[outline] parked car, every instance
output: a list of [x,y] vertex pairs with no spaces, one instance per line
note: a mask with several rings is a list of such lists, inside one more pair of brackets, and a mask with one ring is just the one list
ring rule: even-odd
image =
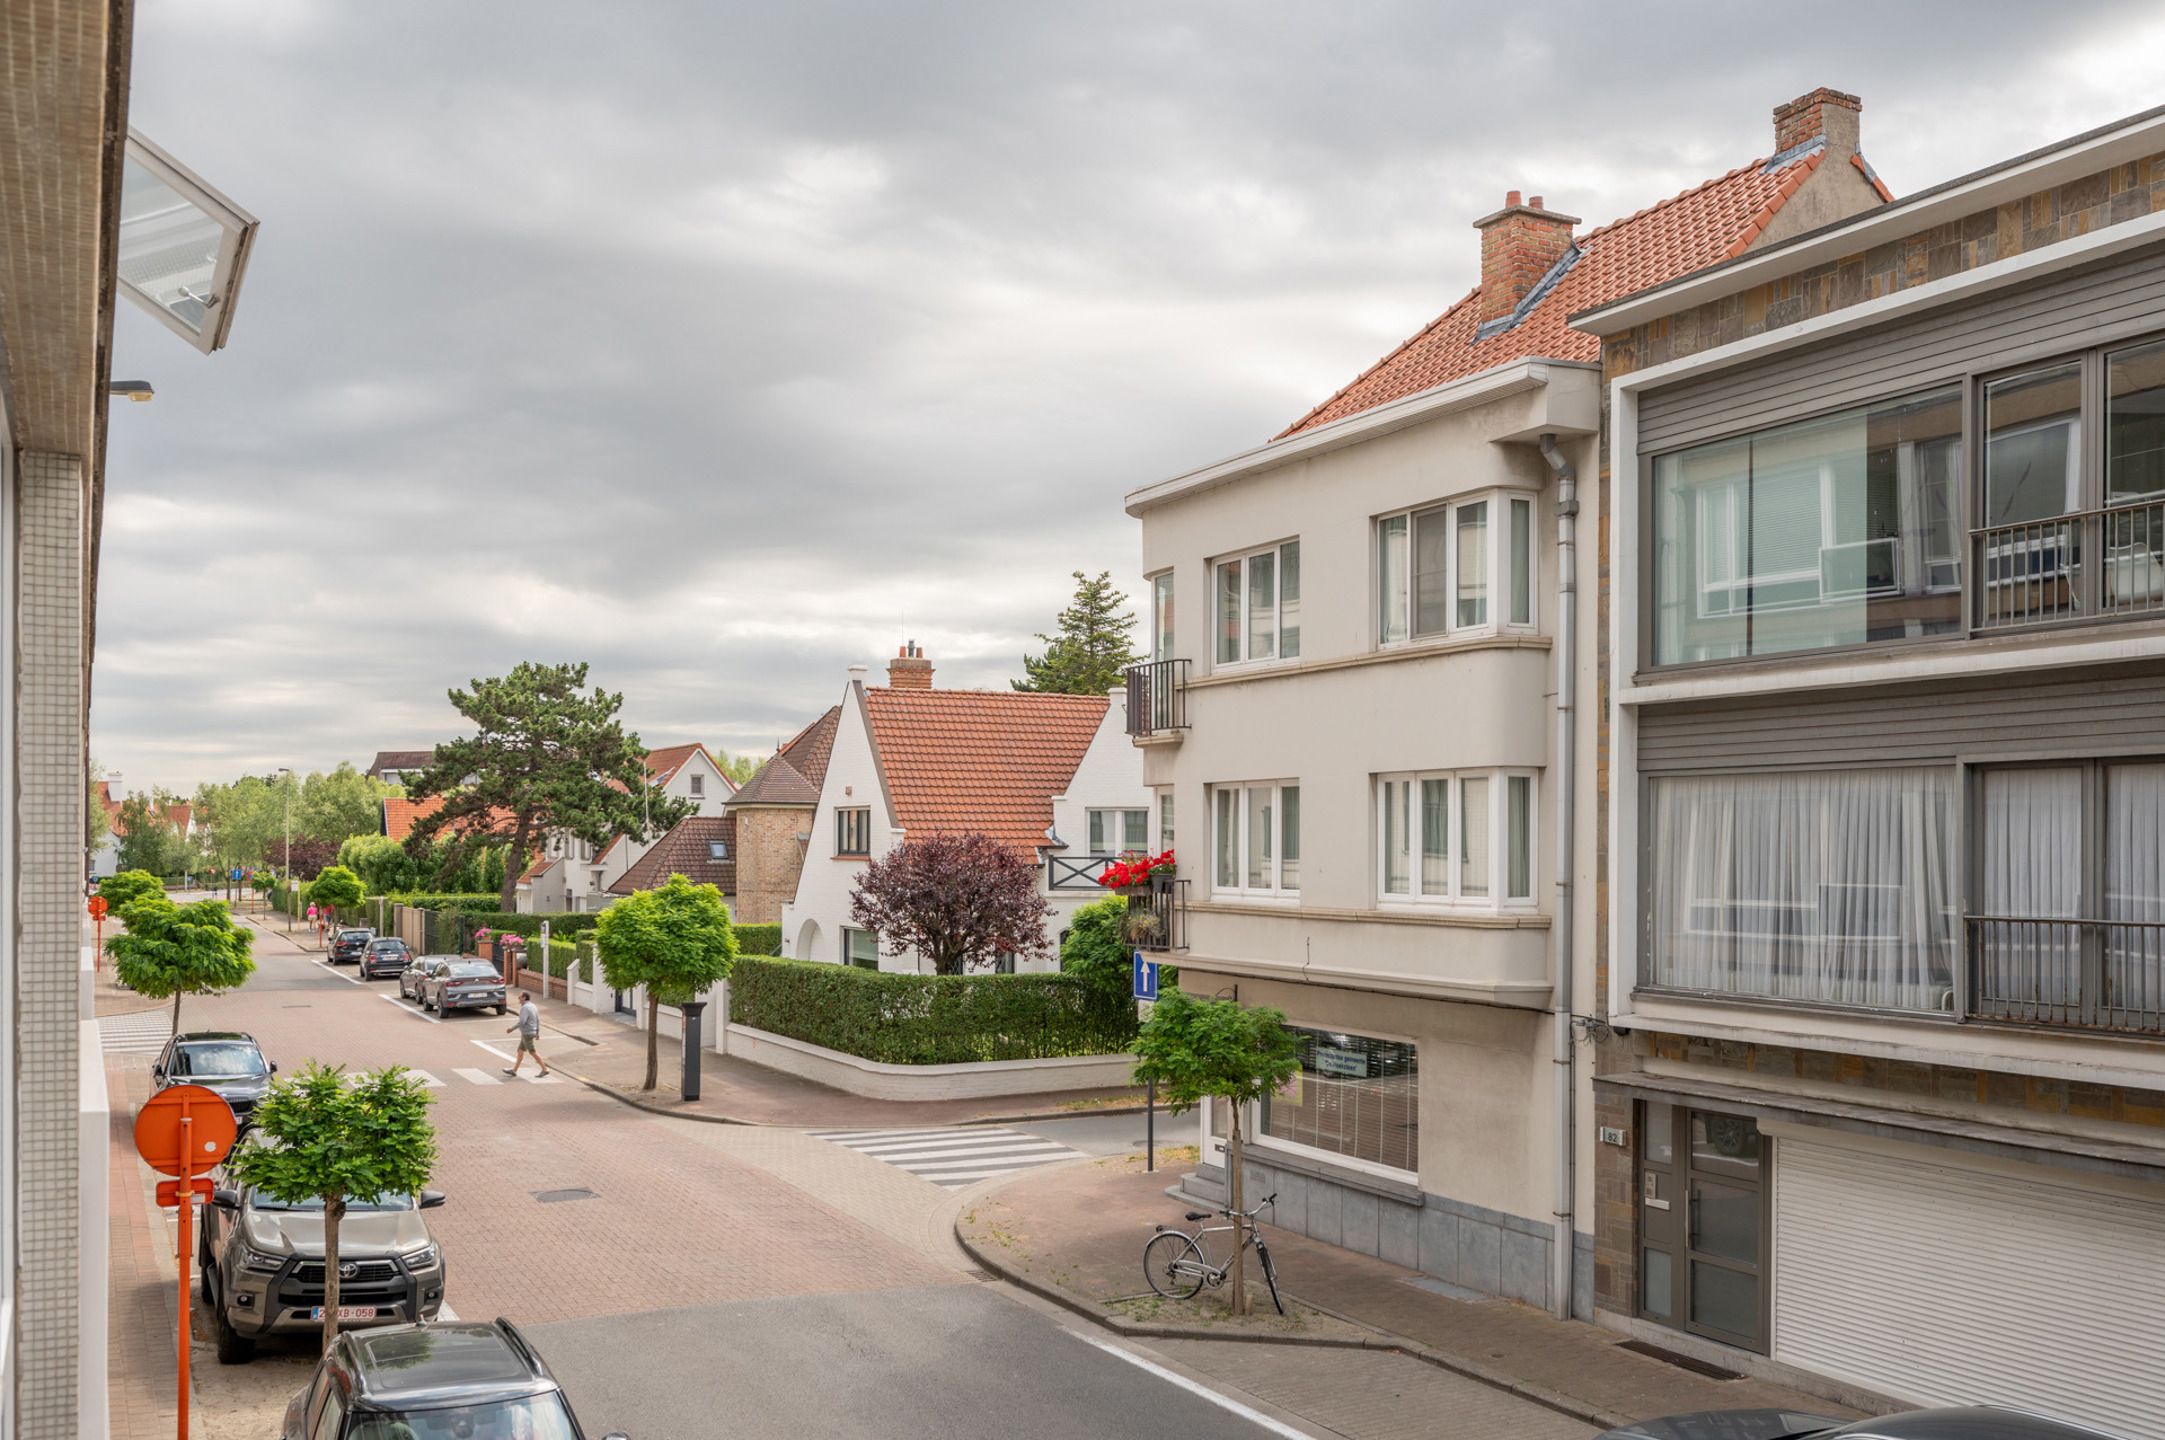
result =
[[329,947],[329,959],[332,964],[357,962],[375,937],[373,929],[356,927],[340,929],[334,932]]
[[[308,1386],[287,1405],[280,1440],[407,1440],[411,1437],[517,1437],[521,1440],[584,1440],[585,1435],[552,1373],[526,1337],[507,1319],[492,1323],[462,1322],[392,1328],[340,1335],[322,1357]],[[602,1440],[627,1440],[620,1433]]]
[[[252,1359],[257,1340],[271,1335],[313,1333],[321,1329],[324,1283],[322,1208],[320,1201],[290,1206],[249,1188],[237,1187],[222,1170],[210,1204],[203,1208],[199,1253],[204,1301],[211,1311],[218,1358],[227,1365]],[[418,1322],[436,1316],[442,1304],[446,1272],[443,1256],[422,1212],[445,1203],[442,1193],[426,1189],[416,1196],[401,1195],[349,1201],[340,1228],[340,1323],[361,1326]]]
[[399,988],[401,997],[420,1001],[422,997],[422,985],[429,976],[453,963],[457,957],[447,956],[422,956],[414,959],[399,975]]
[[502,973],[491,961],[460,958],[424,977],[421,983],[421,1002],[424,1009],[434,1009],[440,1014],[457,1009],[494,1009],[499,1016],[507,1012],[507,995]]
[[411,962],[412,956],[405,942],[397,937],[377,937],[370,941],[358,960],[360,978],[370,980],[401,975]]
[[232,1108],[237,1122],[245,1129],[278,1067],[267,1061],[254,1037],[242,1032],[190,1032],[172,1036],[153,1064],[154,1087],[159,1090],[181,1084],[198,1085],[220,1094]]
[[1703,1411],[1641,1421],[1605,1432],[1596,1440],[2115,1440],[2108,1432],[2015,1409],[1988,1406],[1919,1410],[1851,1422],[1805,1413],[1772,1409]]

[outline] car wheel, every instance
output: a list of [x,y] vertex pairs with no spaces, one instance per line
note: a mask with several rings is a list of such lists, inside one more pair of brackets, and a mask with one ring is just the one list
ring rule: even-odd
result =
[[213,1326],[217,1358],[222,1365],[235,1365],[248,1363],[255,1355],[255,1342],[234,1329],[223,1307],[218,1305],[213,1312]]
[[502,1018],[508,1013],[506,1005],[502,1004],[498,1004],[494,1007],[497,1017]]

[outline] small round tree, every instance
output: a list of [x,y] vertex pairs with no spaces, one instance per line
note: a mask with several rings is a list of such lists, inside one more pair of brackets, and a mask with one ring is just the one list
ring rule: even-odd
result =
[[324,1291],[322,1344],[327,1351],[338,1330],[340,1225],[351,1202],[418,1194],[430,1178],[436,1159],[435,1129],[426,1117],[431,1098],[416,1077],[398,1065],[349,1078],[344,1069],[309,1062],[296,1075],[274,1082],[253,1114],[253,1139],[233,1150],[228,1168],[237,1181],[287,1205],[321,1204],[324,1218]]
[[[1157,1084],[1175,1114],[1196,1107],[1206,1098],[1229,1107],[1227,1158],[1229,1209],[1243,1209],[1243,1109],[1280,1090],[1300,1070],[1296,1040],[1286,1029],[1282,1012],[1268,1007],[1247,1008],[1231,1000],[1194,1000],[1176,990],[1164,993],[1137,1037],[1135,1082]],[[1247,1314],[1243,1247],[1234,1253],[1230,1302],[1234,1315]]]
[[672,874],[663,886],[624,897],[599,914],[595,939],[603,976],[612,989],[629,991],[644,985],[646,993],[647,1064],[642,1090],[653,1091],[658,1083],[658,1009],[661,1004],[682,1005],[729,977],[738,953],[729,911],[716,885],[692,883],[681,874]]
[[212,898],[177,907],[161,894],[137,898],[119,911],[126,929],[105,941],[107,953],[114,958],[120,983],[149,999],[173,998],[173,1031],[177,1034],[182,995],[215,993],[242,985],[255,968],[251,955],[253,933],[232,923],[226,902]]
[[341,865],[333,864],[321,870],[312,884],[311,899],[320,906],[336,909],[349,909],[360,905],[365,898],[365,888],[353,871]]
[[871,863],[859,877],[849,905],[852,923],[874,933],[886,954],[897,958],[914,953],[931,962],[936,975],[960,975],[971,966],[991,967],[1003,953],[1043,960],[1053,952],[1045,927],[1052,910],[1039,891],[1039,869],[1014,848],[981,833],[941,834],[910,840]]
[[98,893],[105,898],[112,913],[117,913],[136,900],[148,897],[164,898],[164,886],[157,877],[144,870],[128,870],[106,877],[99,885]]

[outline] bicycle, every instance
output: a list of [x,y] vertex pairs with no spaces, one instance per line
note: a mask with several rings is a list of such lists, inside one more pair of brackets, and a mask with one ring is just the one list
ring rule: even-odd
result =
[[[1254,1246],[1277,1313],[1283,1315],[1286,1311],[1276,1281],[1274,1265],[1255,1218],[1265,1208],[1275,1206],[1275,1192],[1244,1213],[1226,1209],[1215,1212],[1233,1223],[1202,1227],[1193,1233],[1159,1224],[1145,1247],[1143,1262],[1148,1283],[1156,1294],[1181,1301],[1193,1297],[1207,1283],[1215,1288],[1226,1281],[1234,1261],[1246,1247]],[[1223,1265],[1212,1265],[1203,1236],[1232,1232],[1241,1236],[1231,1255]],[[1184,1215],[1189,1222],[1209,1220],[1212,1212],[1190,1211]]]

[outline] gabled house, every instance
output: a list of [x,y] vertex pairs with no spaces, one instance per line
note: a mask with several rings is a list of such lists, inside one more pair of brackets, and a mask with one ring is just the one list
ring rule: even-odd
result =
[[[110,781],[102,780],[96,783],[97,802],[107,814],[107,829],[91,852],[91,877],[101,879],[117,872],[119,865],[119,846],[126,833],[126,827],[122,819],[123,799],[113,796]],[[177,802],[165,808],[164,817],[183,840],[193,839],[196,832],[193,806],[186,802]]]
[[726,812],[735,821],[737,902],[733,916],[741,924],[775,924],[781,921],[783,907],[794,897],[813,832],[813,825],[842,707],[834,706],[783,745],[726,803]]
[[688,817],[646,848],[642,856],[607,888],[612,899],[661,885],[678,873],[695,883],[715,885],[732,906],[732,919],[748,924],[735,914],[738,877],[735,841],[738,822],[730,815]]
[[[852,925],[848,910],[856,881],[873,859],[917,835],[984,832],[1030,859],[1053,913],[1047,938],[1056,941],[1075,907],[1104,895],[1093,877],[1122,851],[1147,846],[1149,811],[1139,757],[1126,738],[1124,698],[934,689],[932,666],[912,643],[890,663],[887,687],[867,686],[865,666],[853,666],[838,710],[795,897],[781,912],[784,951],[789,956],[891,970],[918,969],[917,957],[882,955],[875,935]],[[1094,833],[1109,847],[1093,855],[1078,840]]]
[[[600,910],[613,898],[610,887],[639,861],[655,842],[619,835],[598,848],[574,835],[552,829],[541,838],[539,853],[517,880],[516,905],[522,914]],[[704,745],[695,743],[657,749],[645,757],[649,783],[671,796],[693,802],[697,817],[718,817],[736,787]]]
[[365,773],[368,777],[388,785],[403,786],[409,777],[428,767],[434,760],[434,750],[378,751]]
[[[1584,1317],[1593,1313],[1591,1141],[1574,1124],[1591,1100],[1572,1026],[1592,1005],[1599,744],[1596,594],[1603,590],[1600,342],[1570,327],[1570,314],[1885,203],[1886,193],[1859,152],[1855,98],[1820,91],[1777,109],[1769,154],[1595,230],[1518,191],[1478,221],[1480,284],[1444,313],[1262,446],[1133,491],[1151,606],[1150,659],[1130,670],[1126,721],[1145,762],[1155,828],[1179,853],[1159,941],[1188,991],[1281,1008],[1299,1036],[1301,1078],[1245,1115],[1248,1195],[1278,1192],[1277,1223],[1473,1289]],[[1223,1194],[1225,1113],[1205,1106],[1193,1189]]]

